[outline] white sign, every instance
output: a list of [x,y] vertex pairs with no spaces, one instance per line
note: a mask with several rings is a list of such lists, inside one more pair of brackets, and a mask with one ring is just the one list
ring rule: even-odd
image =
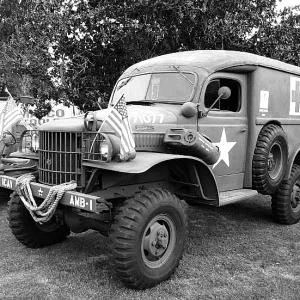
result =
[[259,111],[262,112],[268,112],[269,96],[269,91],[267,91],[261,90],[260,93],[260,106]]
[[289,115],[300,115],[300,78],[292,77],[290,77],[290,108]]
[[[54,106],[49,114],[41,119],[39,119],[32,115],[27,111],[26,111],[24,115],[24,119],[26,123],[35,127],[51,121],[63,118],[69,118],[80,114],[80,112],[78,108],[72,106],[68,107],[63,105],[64,104],[59,104],[55,106]],[[33,111],[34,107],[32,107]]]

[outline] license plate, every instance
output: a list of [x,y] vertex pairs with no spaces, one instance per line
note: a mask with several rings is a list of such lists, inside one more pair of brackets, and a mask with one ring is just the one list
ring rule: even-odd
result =
[[[95,203],[95,199],[90,199],[87,197],[80,196],[78,195],[71,194],[67,195],[66,196],[67,199],[62,199],[64,200],[60,202],[63,204],[64,204],[79,208],[84,210],[93,211],[94,211],[95,207],[96,207]],[[67,200],[67,204],[66,202]]]

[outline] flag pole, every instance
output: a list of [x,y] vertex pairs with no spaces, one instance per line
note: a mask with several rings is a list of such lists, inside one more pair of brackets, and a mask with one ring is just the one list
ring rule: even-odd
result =
[[7,88],[5,88],[5,92],[9,95],[8,99],[1,113],[0,128],[0,136],[3,136],[4,132],[10,128],[12,126],[13,126],[21,120],[23,119],[23,114],[22,116],[21,112],[12,96],[9,92]]
[[[106,122],[108,117],[110,113],[109,111],[109,113],[104,120],[100,126],[100,127],[97,132],[90,148],[90,153],[93,147],[97,137],[103,127],[104,123]],[[111,109],[112,110],[114,109],[117,104],[122,98],[125,95],[123,94],[116,103],[115,103]]]

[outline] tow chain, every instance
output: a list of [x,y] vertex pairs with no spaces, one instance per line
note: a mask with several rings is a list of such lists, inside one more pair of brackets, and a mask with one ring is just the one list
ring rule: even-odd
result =
[[48,222],[53,216],[56,210],[58,204],[60,200],[63,196],[66,191],[72,190],[76,188],[77,186],[76,182],[73,180],[69,182],[54,186],[51,187],[49,191],[47,196],[42,203],[38,206],[33,196],[31,191],[30,182],[36,181],[36,177],[30,173],[21,176],[16,179],[16,191],[24,205],[27,209],[31,215],[35,222],[42,224]]

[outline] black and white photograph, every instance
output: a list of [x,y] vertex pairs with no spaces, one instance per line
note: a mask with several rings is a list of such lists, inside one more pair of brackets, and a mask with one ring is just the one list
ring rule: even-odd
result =
[[0,300],[300,300],[300,0],[0,0]]

